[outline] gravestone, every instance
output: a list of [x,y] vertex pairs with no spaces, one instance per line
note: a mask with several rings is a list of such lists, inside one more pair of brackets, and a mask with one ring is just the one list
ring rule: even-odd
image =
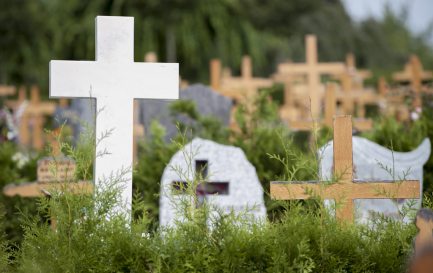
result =
[[[227,213],[231,212],[232,210],[236,213],[246,212],[245,216],[250,219],[263,220],[266,218],[266,210],[263,197],[263,189],[258,179],[255,168],[247,159],[244,153],[240,148],[219,144],[209,140],[196,138],[174,155],[165,169],[161,181],[160,212],[160,223],[162,226],[173,225],[176,219],[182,221],[182,216],[177,215],[176,207],[180,210],[180,203],[185,197],[184,192],[178,192],[179,188],[185,188],[189,185],[187,181],[192,181],[199,171],[204,181],[197,189],[197,194],[200,199],[203,200]],[[187,175],[182,175],[174,169],[176,169]]]
[[[367,181],[372,180],[401,180],[399,178],[407,180],[420,180],[420,193],[422,197],[423,166],[429,158],[431,146],[429,139],[425,139],[417,149],[407,153],[399,152],[393,152],[390,150],[364,138],[352,136],[353,150],[354,178]],[[376,213],[383,213],[383,215],[395,218],[399,217],[397,206],[400,210],[403,205],[410,200],[398,199],[394,200],[388,199],[359,199],[354,201],[356,210],[356,221],[363,223],[367,222]],[[333,162],[333,142],[330,141],[318,151],[320,158],[321,156],[320,169],[321,179],[327,180],[331,177]],[[394,168],[395,179],[392,176],[389,172],[385,170],[385,166],[388,168]],[[420,207],[420,201],[416,200],[416,208]],[[410,172],[404,178],[404,172]]]
[[6,185],[3,189],[3,193],[7,196],[13,196],[17,195],[23,197],[38,197],[50,195],[55,191],[60,191],[67,190],[73,193],[82,194],[93,193],[93,184],[89,181],[75,181],[75,175],[76,165],[75,161],[67,157],[61,156],[56,156],[55,158],[51,157],[46,157],[38,160],[37,167],[37,181],[33,182],[17,183],[13,183]]
[[[213,117],[219,120],[223,125],[227,126],[230,121],[230,114],[232,106],[232,102],[230,99],[219,94],[208,87],[201,84],[194,84],[185,89],[180,92],[180,100],[189,100],[194,102],[197,110],[200,115]],[[174,118],[170,115],[170,106],[171,102],[160,100],[142,100],[141,105],[141,120],[145,127],[145,132],[149,132],[150,127],[152,120],[157,120],[166,130],[165,140],[169,141],[179,132],[174,121],[178,121],[184,124],[192,125],[192,120],[188,117],[179,115]]]
[[71,181],[74,177],[76,169],[76,164],[72,159],[65,157],[54,159],[50,157],[46,157],[38,160],[37,167],[37,176],[38,182],[44,183],[45,182]]
[[111,213],[121,214],[129,218],[131,209],[132,197],[133,130],[133,105],[134,99],[178,99],[179,73],[178,64],[152,63],[142,63],[134,62],[134,17],[98,16],[96,20],[96,61],[50,61],[50,98],[96,98],[96,124],[95,128],[96,140],[96,153],[94,175],[96,191],[103,191],[115,181],[115,186],[120,192],[118,202]]

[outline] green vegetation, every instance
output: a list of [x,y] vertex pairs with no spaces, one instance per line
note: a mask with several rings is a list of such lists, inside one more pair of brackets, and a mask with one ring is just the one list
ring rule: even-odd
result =
[[[412,243],[416,230],[414,224],[405,224],[385,218],[379,218],[370,226],[337,223],[322,204],[322,200],[315,199],[304,202],[278,202],[280,209],[278,214],[271,214],[271,222],[249,222],[243,215],[223,214],[207,203],[197,208],[194,202],[182,202],[177,209],[183,214],[183,220],[177,222],[175,227],[170,227],[155,229],[145,199],[136,196],[133,206],[135,216],[131,225],[120,215],[111,213],[117,193],[114,186],[105,192],[98,192],[95,196],[71,194],[66,190],[38,200],[38,209],[36,214],[23,213],[24,237],[20,247],[13,250],[0,241],[0,268],[6,272],[195,272],[404,272],[412,250]],[[306,167],[304,161],[290,170],[281,171],[284,177],[294,177],[292,172]],[[47,220],[53,216],[56,220],[56,231],[52,230]],[[187,140],[181,137],[182,142],[172,144],[181,147]],[[295,154],[282,155],[282,159],[296,157]],[[217,212],[217,216],[209,218],[211,210]],[[189,182],[197,187],[199,179]],[[189,187],[189,195],[195,192],[194,187]],[[426,205],[432,205],[431,199],[426,199]],[[73,149],[71,155],[77,155]],[[184,200],[192,200],[186,196]]]

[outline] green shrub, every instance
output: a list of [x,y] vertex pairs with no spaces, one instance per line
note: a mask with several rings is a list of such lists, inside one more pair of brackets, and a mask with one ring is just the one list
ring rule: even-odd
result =
[[178,222],[176,227],[164,228],[148,233],[147,219],[137,218],[130,225],[121,217],[112,217],[108,221],[105,215],[111,208],[114,200],[111,194],[103,194],[95,197],[64,194],[55,196],[51,200],[41,199],[38,213],[46,215],[48,207],[57,220],[57,228],[54,232],[47,223],[41,223],[34,217],[28,216],[25,225],[25,236],[21,248],[14,253],[16,272],[208,272],[403,272],[410,252],[412,239],[415,233],[415,227],[384,219],[378,221],[374,227],[339,224],[322,208],[318,210],[308,209],[296,202],[286,203],[283,215],[277,223],[251,223],[233,215],[223,215],[205,220],[211,207],[188,207],[190,214],[185,216],[186,221]]

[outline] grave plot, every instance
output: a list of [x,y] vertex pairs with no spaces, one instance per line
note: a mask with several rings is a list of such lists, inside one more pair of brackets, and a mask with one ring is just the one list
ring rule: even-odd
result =
[[349,221],[353,221],[355,217],[355,199],[386,199],[390,198],[399,199],[419,199],[421,195],[421,188],[419,180],[368,180],[354,179],[353,151],[352,140],[352,122],[350,116],[339,116],[334,119],[334,135],[332,175],[327,177],[328,181],[285,182],[271,182],[271,196],[276,199],[284,200],[297,199],[306,199],[317,197],[324,199],[331,199],[335,200],[336,217],[341,220]]

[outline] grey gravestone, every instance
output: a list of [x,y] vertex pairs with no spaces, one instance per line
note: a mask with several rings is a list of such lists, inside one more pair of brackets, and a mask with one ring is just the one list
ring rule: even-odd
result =
[[227,213],[232,211],[239,215],[259,221],[266,219],[266,209],[264,204],[263,189],[257,176],[255,168],[247,159],[243,151],[237,147],[222,145],[209,140],[196,138],[173,156],[164,171],[161,182],[160,209],[160,224],[163,226],[172,226],[176,220],[182,221],[183,217],[179,213],[181,208],[180,203],[186,200],[191,201],[189,196],[179,190],[179,184],[187,187],[186,181],[191,181],[198,172],[206,172],[203,176],[207,175],[206,182],[197,190],[200,200],[206,200],[207,203]]
[[[232,100],[219,94],[208,87],[201,84],[194,84],[185,89],[180,92],[180,100],[190,100],[195,102],[196,108],[199,114],[203,116],[210,116],[217,119],[224,125],[228,125],[230,121],[230,115],[232,107]],[[176,116],[174,119],[170,114],[170,108],[171,101],[157,100],[142,100],[140,108],[140,122],[144,124],[145,132],[149,132],[150,125],[153,120],[157,120],[166,130],[166,135],[165,139],[168,141],[175,136],[178,132],[176,125],[176,120],[185,124],[191,124],[192,121],[188,118],[184,116]]]
[[[364,138],[353,136],[353,151],[354,179],[371,180],[390,180],[413,179],[420,180],[421,195],[422,197],[423,166],[427,161],[430,155],[431,145],[429,139],[425,139],[418,148],[410,152],[394,152],[375,143]],[[409,205],[411,200],[403,199],[392,200],[390,199],[360,199],[354,201],[356,210],[355,217],[356,221],[360,223],[366,223],[371,219],[373,215],[379,213],[395,219],[400,219],[399,212],[402,208],[404,204]],[[329,180],[332,174],[333,156],[333,142],[331,141],[319,150],[320,164],[320,174],[322,180]],[[420,208],[420,200],[414,200],[416,209]],[[388,172],[386,168],[394,171]],[[404,221],[410,220],[405,217]],[[326,204],[330,204],[329,200]],[[394,172],[394,179],[392,174]]]
[[80,134],[84,131],[86,127],[88,127],[93,130],[95,125],[96,105],[96,100],[89,98],[73,98],[69,110],[70,111],[69,115],[72,116],[72,112],[76,114],[73,119],[70,119],[71,125],[74,131],[74,140],[78,140]]

